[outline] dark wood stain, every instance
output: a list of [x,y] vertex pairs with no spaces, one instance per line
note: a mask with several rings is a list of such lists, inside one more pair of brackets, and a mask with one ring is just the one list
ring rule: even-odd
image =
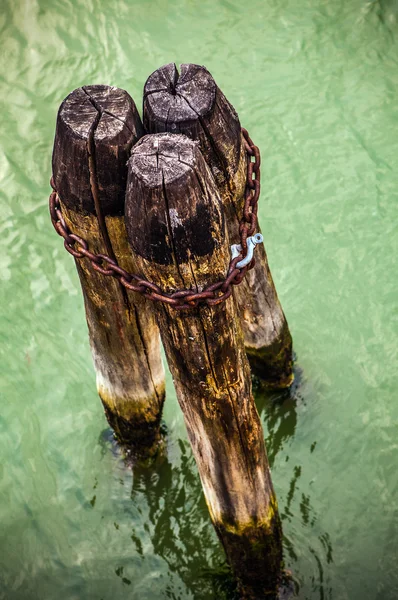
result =
[[[171,136],[167,134],[157,134],[159,149],[154,153],[152,136],[148,136],[133,150],[129,165],[126,211],[126,224],[134,251],[144,258],[162,265],[172,264],[176,260],[180,263],[188,262],[190,254],[198,257],[211,255],[217,247],[214,231],[223,226],[223,212],[212,210],[211,204],[215,200],[205,191],[203,195],[200,186],[200,181],[206,181],[208,169],[196,145],[185,136]],[[128,199],[131,192],[136,198],[133,209]],[[147,226],[137,227],[137,223],[147,222]]]

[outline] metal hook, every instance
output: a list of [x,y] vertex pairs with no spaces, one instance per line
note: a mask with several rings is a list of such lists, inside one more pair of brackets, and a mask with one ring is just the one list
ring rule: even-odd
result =
[[[261,233],[257,233],[247,238],[247,253],[245,257],[240,261],[236,264],[236,268],[241,269],[248,265],[252,261],[255,247],[259,244],[263,242],[263,237]],[[231,249],[232,259],[233,259],[240,255],[242,251],[242,247],[241,244],[235,244],[231,245]]]

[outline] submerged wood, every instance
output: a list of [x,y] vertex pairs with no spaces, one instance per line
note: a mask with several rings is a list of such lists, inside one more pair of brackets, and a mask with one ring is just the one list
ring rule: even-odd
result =
[[[228,300],[214,307],[202,306],[193,309],[177,311],[165,304],[155,303],[157,318],[167,358],[202,483],[211,518],[239,584],[242,598],[257,598],[276,591],[281,574],[282,552],[280,522],[265,449],[262,427],[252,394],[250,372],[235,300],[232,295]],[[230,250],[223,209],[216,184],[197,144],[184,136],[164,133],[146,136],[134,147],[130,161],[126,198],[126,222],[129,241],[141,274],[169,293],[182,288],[200,291],[206,286],[225,278],[230,260]]]
[[[180,75],[175,65],[171,63],[157,70],[148,78],[144,90],[144,126],[149,133],[163,132],[182,133],[199,142],[201,150],[217,183],[226,215],[228,231],[231,243],[239,243],[239,222],[243,209],[247,159],[239,119],[235,111],[216,84],[209,72],[203,67],[191,64],[182,64]],[[269,267],[264,245],[260,245],[255,252],[256,264],[239,287],[235,291],[241,314],[246,350],[254,373],[271,387],[288,387],[292,382],[292,341],[287,322],[277,295]]]
[[[53,175],[65,218],[70,230],[86,240],[91,251],[116,257],[121,267],[129,271],[135,271],[135,265],[129,250],[124,220],[124,202],[127,174],[127,163],[133,144],[143,135],[142,124],[133,100],[125,91],[113,87],[96,85],[77,89],[66,98],[59,109],[53,155]],[[160,339],[151,304],[138,294],[129,293],[114,279],[96,271],[88,259],[75,259],[83,293],[91,348],[96,374],[97,388],[109,422],[119,440],[137,455],[146,456],[156,452],[160,438],[159,428],[165,392],[165,380],[160,351]]]

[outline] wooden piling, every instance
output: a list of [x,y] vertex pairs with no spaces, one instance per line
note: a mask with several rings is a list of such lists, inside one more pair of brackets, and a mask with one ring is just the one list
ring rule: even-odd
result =
[[[85,239],[91,252],[104,254],[117,259],[119,265],[129,271],[134,271],[135,267],[128,245],[124,221],[124,200],[127,176],[127,162],[133,145],[143,134],[142,124],[133,100],[125,91],[110,86],[97,85],[78,88],[66,98],[59,109],[53,154],[53,178],[66,222],[72,232]],[[119,440],[136,454],[147,456],[156,452],[160,437],[159,428],[165,392],[164,372],[160,352],[160,339],[151,304],[138,294],[127,293],[118,281],[95,270],[87,258],[75,258],[83,293],[91,348],[96,374],[97,388],[109,422]]]
[[[263,432],[252,395],[251,380],[236,303],[233,295],[217,306],[202,306],[178,311],[165,304],[155,302],[156,313],[165,350],[201,479],[211,518],[239,584],[242,598],[256,598],[275,592],[281,575],[282,550],[280,522],[265,449]],[[165,133],[145,136],[134,148],[130,159],[126,199],[126,222],[129,241],[141,275],[170,293],[182,288],[200,291],[206,286],[225,278],[230,260],[230,249],[223,211],[217,187],[197,144],[185,136]]]
[[[182,64],[180,75],[175,65],[171,63],[155,71],[145,83],[143,112],[145,129],[150,133],[163,132],[182,133],[199,142],[201,150],[215,178],[224,206],[231,243],[239,243],[238,228],[243,209],[247,159],[238,116],[205,67],[191,64]],[[256,251],[256,264],[236,291],[237,300],[240,308],[246,349],[253,372],[271,387],[287,387],[293,382],[292,363],[292,341],[287,322],[277,295],[269,267],[265,249],[262,244]]]

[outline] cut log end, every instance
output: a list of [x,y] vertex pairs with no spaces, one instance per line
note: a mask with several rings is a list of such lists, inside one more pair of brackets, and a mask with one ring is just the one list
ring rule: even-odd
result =
[[104,215],[123,215],[125,189],[127,173],[126,165],[132,145],[143,135],[142,124],[134,102],[126,91],[113,87],[101,85],[78,87],[62,103],[58,113],[53,155],[53,174],[55,185],[61,199],[68,208],[95,214],[93,180],[97,181],[100,204]]
[[168,64],[154,72],[148,79],[144,88],[144,100],[143,111],[145,128],[150,133],[169,131],[173,133],[182,133],[195,140],[200,140],[201,149],[218,183],[224,184],[233,177],[239,167],[240,149],[240,123],[236,112],[216,84],[213,78],[205,67],[192,64],[183,64],[179,75],[175,64]]
[[152,119],[161,126],[163,124],[166,132],[168,121],[177,130],[179,125],[182,126],[206,117],[214,108],[217,88],[214,80],[205,67],[191,64],[182,64],[180,75],[175,64],[171,63],[154,72],[148,79],[144,88],[144,105],[147,112],[147,118]]
[[[134,251],[146,260],[160,265],[187,264],[192,260],[199,269],[201,257],[212,254],[218,245],[219,232],[225,228],[217,189],[197,144],[185,136],[164,133],[145,137],[135,146],[129,164],[129,171],[126,200],[126,222],[129,239]],[[184,268],[176,269],[176,279],[184,287]],[[192,282],[192,272],[188,279]]]

